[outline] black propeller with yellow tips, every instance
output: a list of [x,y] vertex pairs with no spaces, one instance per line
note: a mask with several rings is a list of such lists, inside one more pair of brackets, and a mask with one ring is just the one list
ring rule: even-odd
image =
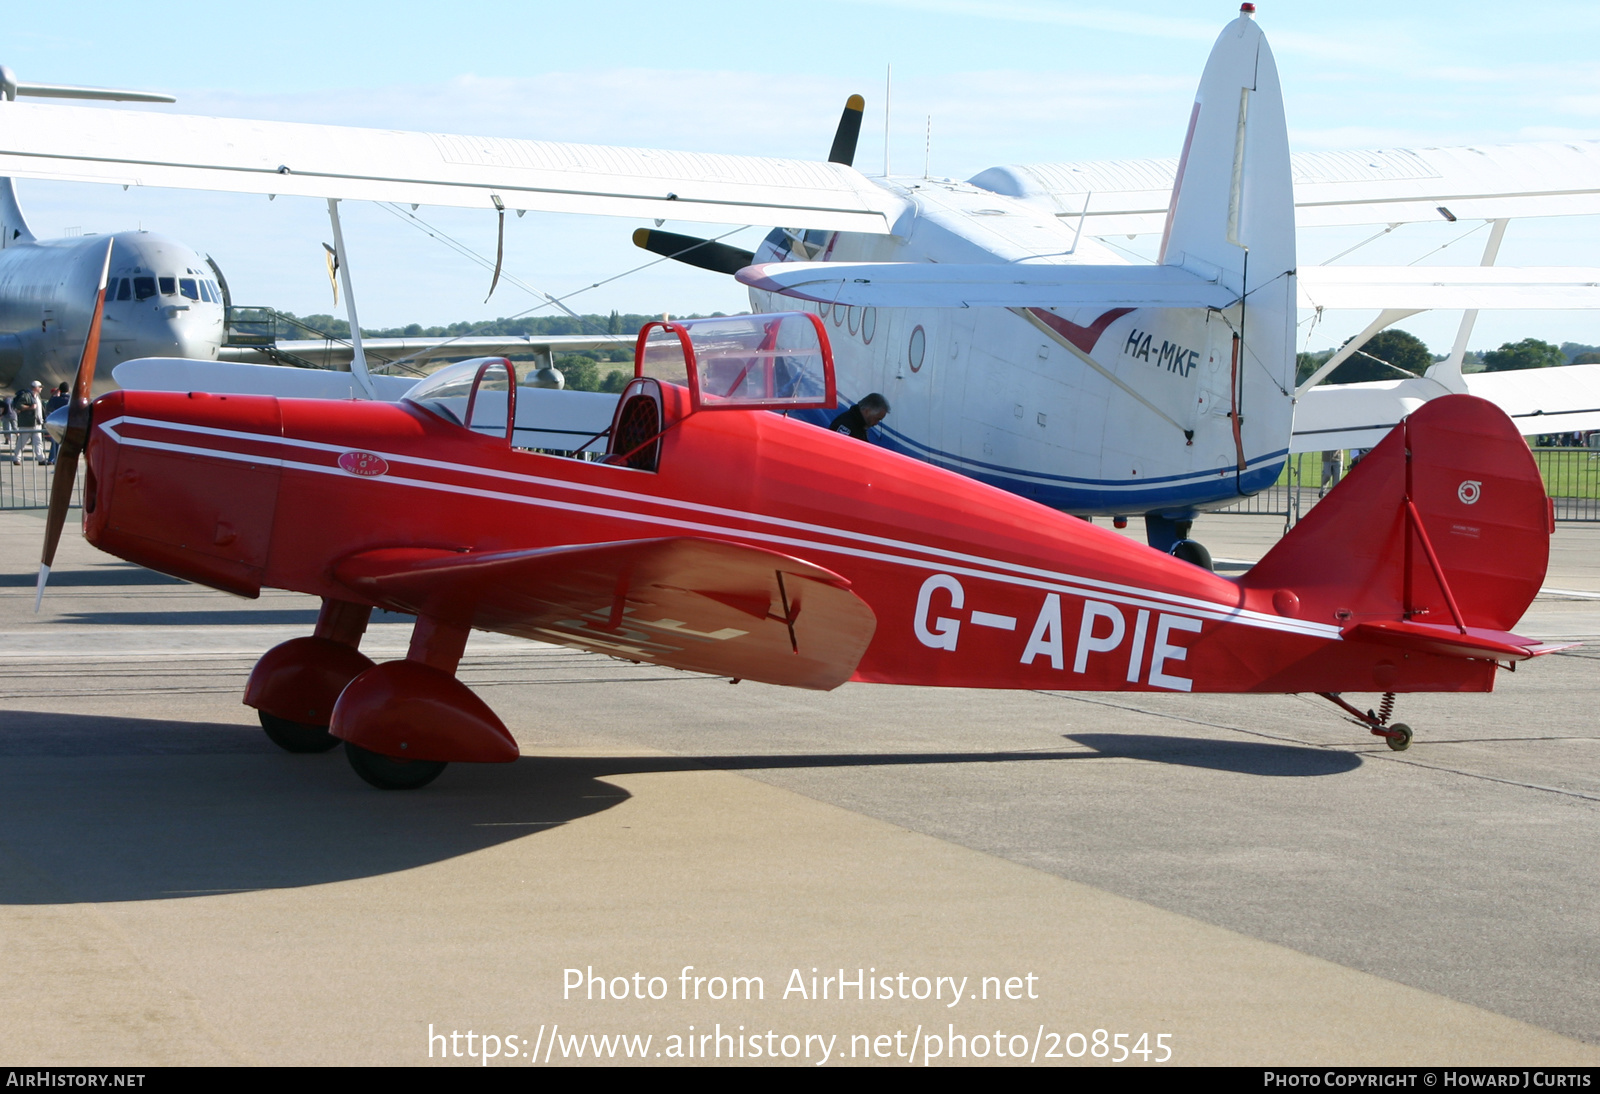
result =
[[[633,234],[633,243],[642,249],[699,268],[731,276],[754,262],[754,255],[750,251],[697,237],[651,229],[639,228]],[[862,95],[850,95],[839,122],[828,158],[829,162],[851,166],[856,152],[865,104]]]
[[650,252],[710,271],[731,275],[755,262],[751,251],[695,237],[652,229],[641,228],[634,231],[632,239],[635,245]]
[[856,152],[865,105],[864,98],[859,95],[850,95],[842,114],[827,161],[851,166]]
[[35,613],[39,611],[43,594],[71,502],[79,457],[86,447],[92,420],[91,392],[99,346],[112,243],[108,240],[94,307],[67,410],[65,429],[59,438],[41,562],[36,591]]

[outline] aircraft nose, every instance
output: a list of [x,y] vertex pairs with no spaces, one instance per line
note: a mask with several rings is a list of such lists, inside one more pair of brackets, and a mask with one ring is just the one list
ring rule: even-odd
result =
[[63,442],[68,422],[70,406],[63,406],[58,408],[48,416],[44,424],[45,431],[59,444]]
[[223,340],[223,323],[219,308],[215,314],[203,313],[198,315],[191,313],[168,325],[169,334],[177,345],[177,356],[198,359],[215,359],[218,347]]

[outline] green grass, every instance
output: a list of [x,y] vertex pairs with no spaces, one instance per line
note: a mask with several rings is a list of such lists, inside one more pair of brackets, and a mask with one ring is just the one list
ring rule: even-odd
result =
[[[1600,452],[1578,448],[1540,448],[1532,450],[1543,477],[1547,494],[1553,497],[1600,499]],[[1290,471],[1294,461],[1299,461],[1301,487],[1316,489],[1321,483],[1322,455],[1319,451],[1291,455],[1275,485],[1284,486],[1290,484]],[[1347,452],[1345,466],[1348,471],[1349,464]]]
[[1579,448],[1533,449],[1545,483],[1546,491],[1551,497],[1596,499],[1600,497],[1600,452]]

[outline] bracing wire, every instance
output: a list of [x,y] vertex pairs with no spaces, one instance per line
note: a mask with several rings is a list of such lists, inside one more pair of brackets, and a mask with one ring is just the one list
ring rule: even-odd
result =
[[[555,307],[584,327],[597,326],[565,305],[566,300],[675,258],[702,245],[701,240],[673,254],[659,257],[610,277],[559,296],[554,296],[508,272],[501,272],[502,280],[541,300],[538,304],[505,318],[513,320],[530,315],[547,307]],[[390,202],[377,202],[379,206],[413,227],[486,269],[494,269],[494,261],[478,253],[469,246],[421,218],[412,211]],[[430,346],[427,351],[429,356],[436,356],[445,345],[472,335],[462,334],[447,339],[436,346]],[[744,225],[731,229],[709,241],[716,242],[754,226]],[[389,365],[404,363],[409,357],[392,360]],[[591,330],[591,334],[610,334],[597,330]]]

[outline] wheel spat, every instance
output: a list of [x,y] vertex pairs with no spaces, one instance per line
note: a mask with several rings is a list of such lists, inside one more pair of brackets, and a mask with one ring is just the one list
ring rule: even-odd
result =
[[96,299],[68,408],[68,422],[58,447],[36,594],[35,612],[38,612],[71,501],[79,456],[86,448],[92,420],[91,392],[100,340],[101,327],[113,242],[109,239],[99,279]]

